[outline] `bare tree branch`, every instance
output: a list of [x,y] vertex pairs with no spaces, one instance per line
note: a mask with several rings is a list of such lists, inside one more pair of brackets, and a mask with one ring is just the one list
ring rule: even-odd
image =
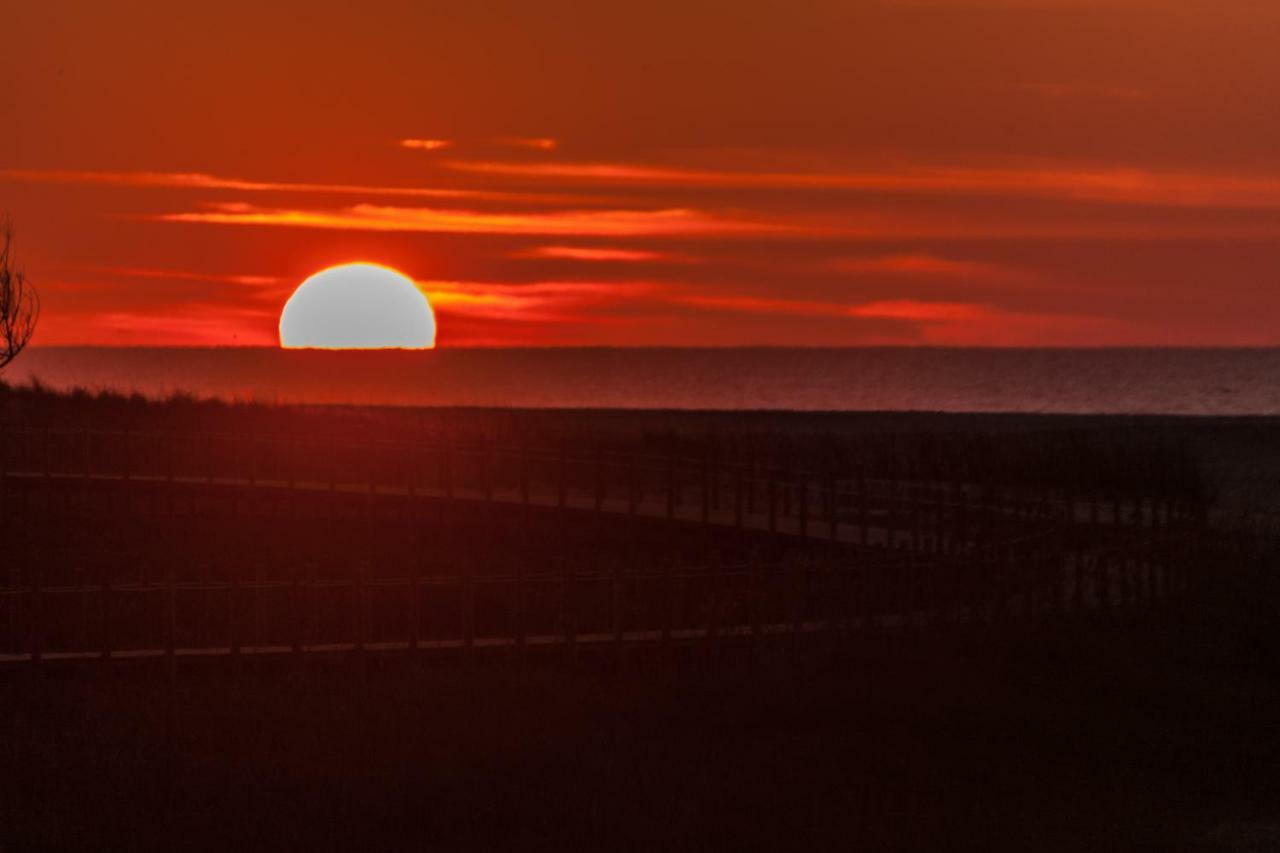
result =
[[0,369],[13,360],[28,344],[34,332],[39,317],[40,305],[37,293],[21,269],[15,269],[14,263],[13,240],[14,232],[11,222],[6,220],[0,227]]

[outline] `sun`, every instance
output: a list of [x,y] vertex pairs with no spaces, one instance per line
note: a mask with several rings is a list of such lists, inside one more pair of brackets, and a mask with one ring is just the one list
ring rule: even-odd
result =
[[429,349],[435,346],[436,326],[434,313],[425,295],[410,278],[391,268],[371,263],[349,263],[328,268],[309,277],[297,287],[282,309],[279,324],[280,347],[287,348],[364,349]]

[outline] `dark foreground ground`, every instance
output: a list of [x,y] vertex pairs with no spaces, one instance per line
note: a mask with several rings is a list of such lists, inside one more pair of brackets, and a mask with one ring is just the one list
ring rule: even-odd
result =
[[[185,668],[171,685],[160,666],[0,671],[0,850],[734,850],[1280,851],[1280,587],[1274,525],[1240,548],[1220,548],[1189,595],[1125,624],[1103,617],[1070,623],[862,634],[843,646],[700,649],[667,660],[637,651],[567,664],[498,658],[462,664],[340,660],[248,666],[234,678],[221,663]],[[1280,500],[1280,426],[1273,419],[1043,418],[1027,416],[525,413],[479,410],[428,412],[230,407],[178,399],[163,403],[0,389],[4,422],[25,429],[173,429],[397,438],[567,444],[589,440],[658,454],[713,448],[731,458],[840,465],[882,476],[989,477],[1083,493],[1133,488],[1206,502],[1208,517],[1225,532],[1244,517],[1266,529]],[[145,541],[157,531],[130,526]]]
[[839,655],[816,649],[766,653],[765,659],[687,657],[676,665],[643,658],[565,668],[517,668],[500,661],[414,672],[401,663],[247,671],[237,680],[194,672],[170,689],[152,674],[5,682],[0,848],[97,850],[535,849],[576,850],[744,849],[1242,851],[1280,849],[1280,697],[1274,660],[1239,649],[1232,631],[1193,627],[1199,644],[1185,642],[1186,624],[1141,629],[1107,625],[1030,633],[871,637]]

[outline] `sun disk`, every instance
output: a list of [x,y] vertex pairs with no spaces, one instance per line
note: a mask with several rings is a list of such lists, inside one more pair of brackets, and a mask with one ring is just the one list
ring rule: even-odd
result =
[[279,324],[280,346],[286,348],[367,349],[426,349],[434,347],[436,330],[434,314],[426,297],[411,279],[391,268],[371,263],[351,263],[328,268],[309,277],[298,286],[283,308]]

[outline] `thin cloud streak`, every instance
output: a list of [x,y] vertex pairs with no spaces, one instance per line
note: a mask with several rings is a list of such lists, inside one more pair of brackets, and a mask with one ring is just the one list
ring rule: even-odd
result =
[[930,276],[939,277],[1004,279],[1021,276],[1018,272],[996,264],[986,262],[950,259],[928,254],[895,254],[874,257],[842,258],[830,262],[829,268],[840,271],[861,274],[882,274],[912,276]]
[[408,138],[399,140],[399,145],[404,148],[413,150],[434,151],[450,147],[453,143],[449,140],[441,139],[427,139]]
[[179,270],[123,267],[96,267],[95,270],[108,275],[120,277],[191,281],[217,283],[228,283],[257,287],[276,286],[285,282],[282,278],[275,276],[239,274],[210,274]]
[[297,209],[264,207],[242,203],[213,204],[208,211],[161,214],[142,218],[157,221],[233,225],[247,225],[400,232],[609,236],[680,236],[780,233],[794,230],[788,225],[723,218],[687,207],[652,210],[577,210],[518,213],[495,213],[453,209],[396,207],[362,204],[336,209]]
[[862,304],[850,309],[850,315],[873,318],[902,319],[920,321],[950,321],[975,320],[986,314],[991,313],[990,309],[972,303],[954,302],[936,302],[907,299],[885,300]]
[[1261,208],[1280,208],[1280,177],[1156,171],[1121,167],[1101,168],[1034,166],[982,168],[966,167],[919,167],[823,173],[706,170],[618,163],[522,163],[499,161],[449,161],[443,165],[457,171],[531,179],[550,179],[609,184],[640,184],[732,189],[839,190],[940,194],[1025,196],[1132,205]]
[[650,298],[664,289],[664,285],[644,283],[542,282],[520,285],[485,282],[432,282],[419,282],[434,309],[444,313],[503,320],[557,322],[588,307]]
[[124,172],[57,170],[0,170],[0,179],[23,182],[138,187],[269,192],[321,193],[440,198],[471,197],[476,194],[472,190],[364,185],[257,181],[219,176],[201,173],[163,172]]
[[543,246],[525,251],[514,253],[512,257],[540,259],[562,259],[592,262],[643,262],[669,260],[672,256],[667,253],[644,250],[633,250],[616,248],[557,246]]
[[1280,236],[1280,223],[1169,224],[1142,222],[1099,222],[1090,218],[1041,223],[1012,219],[982,223],[969,218],[881,214],[812,215],[754,219],[734,218],[686,207],[645,210],[559,210],[524,212],[492,212],[462,209],[389,206],[362,204],[339,208],[284,208],[234,202],[207,204],[204,210],[137,216],[143,221],[228,225],[284,227],[361,231],[625,238],[663,236],[677,238],[746,237],[797,240],[836,238],[851,241],[877,242],[913,239],[965,241],[1040,239],[1100,240],[1104,241],[1155,240],[1275,239]]
[[78,344],[90,339],[96,345],[138,346],[237,345],[273,346],[278,343],[275,331],[275,310],[244,309],[217,303],[192,303],[177,311],[112,311],[89,314],[64,314],[59,320],[41,329],[37,343],[44,345]]
[[253,192],[348,195],[401,198],[464,199],[553,204],[583,202],[583,196],[560,193],[536,193],[494,190],[325,183],[256,181],[201,173],[133,171],[127,172],[63,170],[0,170],[0,181],[49,184],[114,186],[125,188],[161,188]]
[[[734,296],[709,296],[685,295],[673,298],[674,302],[699,308],[759,315],[901,321],[917,331],[916,343],[945,346],[1050,346],[1078,344],[1079,340],[1089,340],[1098,345],[1113,345],[1133,341],[1136,331],[1133,325],[1113,317],[1066,312],[1059,313],[1027,312],[968,302],[915,300],[911,299],[883,300],[851,305],[847,303]],[[913,342],[904,338],[897,343]]]
[[558,148],[558,141],[551,137],[504,137],[496,140],[498,144],[512,147],[529,149],[533,150],[550,151]]

